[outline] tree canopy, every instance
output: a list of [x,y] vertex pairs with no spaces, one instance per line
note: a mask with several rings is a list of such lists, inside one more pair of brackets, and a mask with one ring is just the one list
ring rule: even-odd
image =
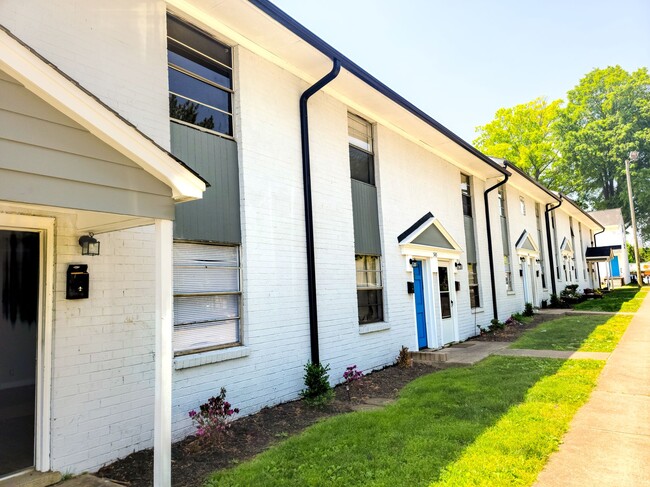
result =
[[630,73],[618,66],[601,69],[596,69],[586,75],[575,88],[568,92],[568,101],[556,126],[559,148],[562,154],[562,163],[556,167],[558,189],[568,193],[575,194],[580,201],[596,209],[622,207],[626,222],[630,223],[630,217],[625,170],[625,161],[631,151],[639,151],[639,159],[631,164],[632,185],[639,228],[646,239],[650,236],[650,131],[650,77],[646,68]]
[[488,155],[506,159],[515,164],[533,178],[546,184],[552,183],[549,177],[549,171],[557,161],[559,156],[553,128],[558,120],[561,100],[556,100],[550,103],[543,98],[538,98],[533,101],[510,108],[502,108],[497,111],[493,121],[483,126],[476,128],[480,136],[473,142],[477,148]]
[[476,129],[479,135],[474,144],[486,154],[507,159],[535,179],[553,189],[570,195],[580,204],[592,209],[622,208],[625,220],[629,224],[630,218],[625,171],[625,162],[631,151],[639,151],[639,159],[630,165],[638,229],[645,240],[650,240],[650,78],[646,67],[630,73],[618,66],[595,69],[583,77],[575,87],[567,93],[567,102],[564,107],[559,99],[548,104],[542,97],[528,103],[498,110],[493,121]]

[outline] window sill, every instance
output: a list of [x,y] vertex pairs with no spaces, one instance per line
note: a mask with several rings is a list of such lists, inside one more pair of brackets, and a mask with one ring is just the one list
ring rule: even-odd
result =
[[477,314],[485,312],[483,307],[477,307],[475,308],[470,308],[471,310],[471,314]]
[[516,292],[514,291],[507,291],[507,295],[509,296],[516,295]]
[[379,322],[375,323],[367,324],[363,325],[359,325],[359,334],[365,334],[382,331],[390,329],[390,325],[385,322]]
[[243,346],[237,346],[231,348],[215,350],[180,356],[174,358],[174,369],[178,370],[231,360],[245,357],[250,355],[250,348]]

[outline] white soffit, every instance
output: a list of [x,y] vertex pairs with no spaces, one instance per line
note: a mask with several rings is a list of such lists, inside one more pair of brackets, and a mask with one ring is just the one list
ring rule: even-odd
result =
[[[332,61],[308,43],[277,22],[246,0],[167,0],[170,11],[184,17],[215,35],[245,48],[290,72],[306,82],[305,88],[324,76],[332,69]],[[372,121],[384,126],[469,173],[483,179],[503,176],[500,172],[448,138],[424,121],[371,87],[343,68],[338,77],[324,88],[324,92],[336,98]]]
[[15,79],[37,96],[79,124],[95,136],[140,166],[147,172],[166,184],[172,189],[173,198],[178,201],[183,201],[201,198],[206,186],[203,181],[137,130],[88,93],[3,29],[0,28],[0,69]]

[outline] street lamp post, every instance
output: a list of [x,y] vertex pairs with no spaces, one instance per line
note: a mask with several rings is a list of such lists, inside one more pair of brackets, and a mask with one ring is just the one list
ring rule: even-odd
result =
[[629,202],[631,218],[633,237],[634,250],[636,266],[637,282],[640,286],[643,283],[641,275],[638,241],[634,207],[632,194],[630,170],[630,162],[638,160],[639,152],[637,151],[631,151],[625,162],[626,164],[626,173]]

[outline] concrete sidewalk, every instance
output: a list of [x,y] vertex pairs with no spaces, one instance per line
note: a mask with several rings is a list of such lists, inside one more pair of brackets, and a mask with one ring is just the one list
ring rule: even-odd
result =
[[626,332],[606,363],[597,385],[586,405],[577,412],[558,452],[552,455],[548,463],[537,479],[536,487],[595,487],[599,486],[636,487],[650,484],[650,299],[647,295],[641,307],[632,320]]

